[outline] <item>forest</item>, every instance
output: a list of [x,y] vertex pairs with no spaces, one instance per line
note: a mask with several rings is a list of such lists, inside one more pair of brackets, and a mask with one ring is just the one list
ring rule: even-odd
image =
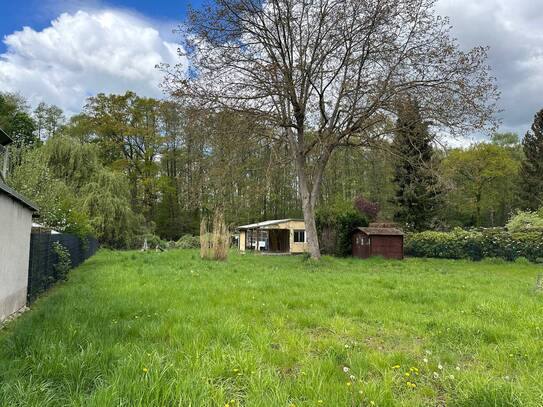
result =
[[[198,234],[200,217],[220,207],[231,226],[262,220],[303,217],[294,165],[284,145],[268,143],[263,135],[274,130],[241,113],[192,111],[173,101],[141,97],[130,91],[121,95],[100,94],[88,98],[80,113],[69,117],[58,107],[42,103],[32,110],[21,95],[5,93],[0,95],[0,125],[15,141],[11,147],[7,183],[37,203],[40,209],[40,223],[59,231],[95,235],[106,247],[123,248],[139,246],[143,236],[155,235],[165,240],[178,240],[181,236]],[[415,100],[406,100],[399,111],[396,125],[386,137],[369,146],[338,148],[331,157],[325,173],[317,207],[317,215],[334,216],[358,210],[369,218],[396,222],[406,229],[415,231],[504,226],[518,210],[537,210],[541,205],[543,174],[540,157],[543,146],[543,111],[538,113],[522,142],[518,134],[496,132],[461,148],[450,148],[435,139]]]

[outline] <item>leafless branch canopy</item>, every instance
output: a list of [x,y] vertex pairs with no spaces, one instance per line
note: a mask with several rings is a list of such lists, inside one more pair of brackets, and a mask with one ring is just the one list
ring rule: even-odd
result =
[[[385,119],[394,113],[398,99],[408,94],[416,98],[426,119],[445,127],[451,132],[464,132],[480,129],[492,122],[497,94],[495,83],[486,64],[486,48],[476,48],[463,53],[451,37],[448,20],[435,15],[433,8],[434,0],[272,0],[265,2],[254,0],[218,0],[202,10],[192,12],[183,46],[191,64],[190,73],[175,68],[169,69],[165,84],[174,94],[206,108],[223,108],[251,112],[284,130],[283,135],[298,138],[292,141],[304,151],[321,143],[336,144],[361,135],[367,130],[383,124]],[[304,139],[305,132],[310,132],[317,137]]]
[[451,37],[449,21],[435,14],[433,0],[216,0],[213,4],[191,13],[184,36],[183,52],[191,64],[188,74],[183,66],[164,68],[166,75],[164,86],[172,94],[194,107],[206,109],[240,111],[251,114],[276,129],[275,139],[289,147],[296,164],[303,202],[305,193],[310,205],[315,206],[326,163],[336,147],[346,145],[367,145],[390,131],[399,102],[407,96],[415,98],[419,104],[423,117],[434,125],[446,128],[448,133],[463,133],[493,125],[498,90],[486,64],[487,49],[482,46],[463,53]]

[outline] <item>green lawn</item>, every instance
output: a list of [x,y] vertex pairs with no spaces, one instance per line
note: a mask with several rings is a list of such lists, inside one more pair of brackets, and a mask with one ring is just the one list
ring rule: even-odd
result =
[[410,259],[402,261],[340,259],[324,258],[318,265],[299,257],[275,257],[233,254],[225,264],[200,260],[197,251],[172,251],[164,253],[115,252],[101,251],[34,304],[32,309],[0,332],[0,406],[292,406],[294,406],[443,406],[543,406],[543,295],[534,294],[536,274],[543,271],[541,266],[513,263]]

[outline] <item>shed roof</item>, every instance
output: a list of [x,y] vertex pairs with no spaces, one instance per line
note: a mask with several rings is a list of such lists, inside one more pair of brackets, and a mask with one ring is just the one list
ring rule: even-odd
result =
[[14,141],[7,135],[9,134],[5,133],[0,127],[0,145],[5,146],[6,146],[12,143]]
[[9,196],[13,199],[29,209],[34,212],[38,211],[38,207],[32,202],[2,182],[0,180],[0,193],[5,194]]
[[300,219],[281,219],[279,220],[270,220],[251,224],[239,226],[237,228],[238,230],[255,229],[265,229],[271,226],[291,221],[304,221]]
[[394,228],[387,228],[367,227],[358,227],[357,229],[368,235],[374,235],[395,236],[403,236],[404,234],[401,230]]

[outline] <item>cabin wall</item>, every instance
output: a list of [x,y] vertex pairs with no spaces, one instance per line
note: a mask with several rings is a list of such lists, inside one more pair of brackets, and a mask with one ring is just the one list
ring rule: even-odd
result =
[[26,305],[30,246],[30,237],[32,221],[32,213],[29,209],[10,197],[0,193],[0,322]]
[[305,235],[305,242],[294,242],[294,230],[305,230],[305,221],[290,221],[283,224],[279,224],[284,228],[288,228],[290,231],[290,253],[295,254],[299,254],[303,253],[308,252],[307,235]]
[[371,237],[371,256],[382,256],[389,259],[403,259],[403,236],[390,236],[376,235]]
[[241,232],[240,230],[239,241],[239,250],[241,251],[245,251],[246,249],[246,232],[247,231],[243,230]]
[[354,233],[352,237],[352,256],[364,259],[374,256],[381,256],[390,259],[403,259],[403,236],[393,235],[373,235],[369,236],[360,231]]

